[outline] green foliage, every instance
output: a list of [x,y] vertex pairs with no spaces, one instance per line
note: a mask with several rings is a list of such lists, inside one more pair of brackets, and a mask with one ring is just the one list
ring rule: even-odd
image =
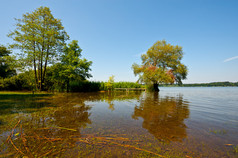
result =
[[100,91],[101,82],[86,81],[86,80],[84,81],[74,81],[70,82],[70,88],[69,88],[71,92],[93,92]]
[[135,76],[139,75],[139,82],[145,83],[148,84],[171,84],[175,82],[179,84],[181,84],[183,79],[186,79],[187,74],[187,70],[186,66],[181,63],[181,58],[182,60],[183,54],[182,47],[177,45],[175,46],[169,44],[164,40],[160,41],[157,41],[150,49],[149,48],[146,54],[142,54],[141,57],[142,61],[142,65],[140,65],[133,63],[132,68],[134,71]]
[[16,75],[16,70],[14,70],[14,64],[13,66],[14,61],[14,57],[9,55],[12,53],[11,52],[10,50],[9,50],[5,47],[0,45],[0,78],[5,78],[10,77]]
[[115,82],[113,85],[114,88],[144,88],[143,85],[142,85],[138,83],[132,82]]
[[113,88],[114,80],[114,76],[112,76],[114,75],[110,76],[108,82],[106,82],[106,86],[107,90],[112,90]]
[[234,153],[238,153],[238,145],[237,145],[233,147],[233,149]]
[[9,91],[18,90],[34,90],[34,81],[33,72],[31,71],[27,71],[23,73],[18,74],[20,75],[9,77],[11,78],[7,78],[3,80],[0,80],[0,90],[11,90]]
[[[62,25],[60,20],[53,17],[49,8],[45,7],[41,7],[30,13],[24,14],[22,19],[17,19],[16,29],[8,35],[17,43],[10,45],[14,48],[18,48],[22,50],[22,53],[18,56],[24,64],[23,63],[23,68],[27,67],[34,70],[34,76],[32,76],[34,79],[34,85],[36,89],[43,90],[50,90],[69,91],[69,82],[77,80],[81,81],[91,77],[91,74],[89,73],[92,62],[88,61],[84,58],[80,60],[82,49],[78,46],[78,41],[74,40],[66,46],[65,41],[69,39],[69,38]],[[48,66],[50,63],[50,67]]]
[[60,20],[53,17],[49,8],[45,7],[40,7],[31,13],[27,13],[23,15],[22,19],[17,19],[16,29],[7,36],[12,38],[16,43],[12,44],[11,47],[23,50],[18,56],[22,62],[22,67],[24,68],[28,67],[29,68],[33,68],[34,70],[35,84],[38,89],[43,90],[43,89],[47,67],[47,65],[52,63],[56,61],[60,51],[64,45],[65,41],[69,38],[62,25]]
[[106,91],[107,90],[106,83],[107,82],[100,82],[100,91]]
[[74,40],[72,42],[67,45],[63,47],[63,52],[60,58],[61,62],[58,63],[53,65],[54,66],[49,67],[49,70],[47,74],[47,83],[48,81],[47,87],[52,87],[52,83],[54,88],[64,92],[65,88],[68,92],[70,87],[70,82],[75,81],[80,82],[87,79],[88,78],[92,75],[88,72],[91,70],[90,67],[93,63],[91,61],[87,61],[85,58],[81,59],[80,58],[82,49],[78,46],[78,41]]
[[[108,90],[108,86],[107,88],[108,82],[102,82],[86,81],[71,81],[70,84],[70,91],[73,92],[91,92],[100,91],[104,91]],[[144,88],[144,86],[140,84],[132,82],[115,82],[111,84],[111,87],[116,88]]]
[[147,84],[146,86],[146,90],[150,92],[156,91],[155,90],[153,84]]
[[79,46],[77,40],[73,40],[72,42],[67,45],[69,46],[64,46],[63,53],[63,54],[61,57],[61,63],[66,66],[66,69],[60,73],[62,73],[62,76],[66,76],[64,77],[69,79],[74,78],[75,78],[79,77],[84,80],[87,78],[89,78],[93,76],[88,72],[91,70],[90,67],[92,65],[92,61],[87,61],[87,59],[83,58],[84,59],[80,59],[82,50]]

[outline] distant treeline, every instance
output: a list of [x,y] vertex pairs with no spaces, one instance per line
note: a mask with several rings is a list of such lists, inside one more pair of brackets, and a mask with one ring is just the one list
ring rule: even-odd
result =
[[178,84],[170,85],[161,85],[161,87],[236,87],[238,86],[238,82],[212,82],[210,83],[200,83],[188,84],[176,85]]

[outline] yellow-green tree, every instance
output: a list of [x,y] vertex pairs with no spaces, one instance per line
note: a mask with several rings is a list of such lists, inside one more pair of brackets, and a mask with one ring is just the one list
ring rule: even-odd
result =
[[108,82],[107,81],[106,86],[108,90],[112,90],[113,89],[114,79],[114,75],[112,75],[111,77],[110,75]]
[[23,67],[33,68],[34,72],[36,86],[39,90],[43,90],[45,80],[46,72],[48,64],[51,64],[55,62],[65,44],[65,41],[69,38],[62,25],[61,20],[55,18],[51,13],[50,9],[47,7],[41,7],[30,13],[23,14],[22,19],[17,19],[16,29],[9,34],[8,36],[12,38],[16,42],[10,46],[14,48],[22,49],[22,53],[17,57],[21,58],[22,63],[24,64]]
[[183,56],[183,52],[182,47],[177,45],[175,46],[169,44],[164,40],[160,41],[157,41],[151,48],[150,47],[146,53],[141,55],[142,63],[143,64],[139,65],[135,63],[131,66],[134,71],[135,76],[139,75],[139,82],[142,82],[148,84],[153,85],[154,92],[155,91],[159,91],[158,85],[161,84],[171,84],[175,83],[182,84],[182,79],[186,79],[187,73],[187,68],[183,63],[182,65],[181,60]]

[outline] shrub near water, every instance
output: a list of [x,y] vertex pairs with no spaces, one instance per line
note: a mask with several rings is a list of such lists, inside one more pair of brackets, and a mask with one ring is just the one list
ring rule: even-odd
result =
[[[0,90],[13,90],[15,91],[28,90],[30,91],[34,89],[34,78],[30,76],[33,74],[30,72],[25,72],[10,78],[3,79],[0,79]],[[80,80],[70,81],[69,90],[71,92],[90,92],[103,91],[108,91],[107,82],[91,81],[83,80],[85,81]],[[112,84],[112,90],[116,88],[145,88],[145,86],[134,82],[115,82],[113,83]],[[62,91],[62,92],[66,91],[65,85],[62,83],[54,82],[50,82],[47,80],[48,82],[49,83],[45,85],[45,90],[52,91]]]
[[24,72],[26,73],[22,73],[16,76],[13,76],[9,78],[4,79],[0,79],[0,90],[7,90],[11,91],[20,90],[32,90],[33,88],[33,84],[31,79],[30,74],[29,72]]
[[100,82],[88,81],[73,81],[71,82],[70,83],[70,91],[73,92],[89,92],[100,91],[101,84]]
[[[74,81],[70,82],[70,91],[73,92],[89,92],[100,91],[104,91],[108,90],[107,86],[107,82],[103,82],[87,81]],[[144,86],[140,84],[132,82],[114,82],[112,86],[114,88],[112,89],[119,88],[144,88]]]
[[113,88],[144,88],[144,86],[138,83],[132,82],[115,82],[113,86],[115,87]]

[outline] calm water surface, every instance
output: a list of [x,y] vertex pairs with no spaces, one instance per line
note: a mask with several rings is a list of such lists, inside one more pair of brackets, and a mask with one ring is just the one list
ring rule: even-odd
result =
[[25,156],[30,157],[238,157],[238,88],[161,88],[160,93],[132,92],[121,92],[79,93],[44,95],[0,95],[0,157],[21,157]]

